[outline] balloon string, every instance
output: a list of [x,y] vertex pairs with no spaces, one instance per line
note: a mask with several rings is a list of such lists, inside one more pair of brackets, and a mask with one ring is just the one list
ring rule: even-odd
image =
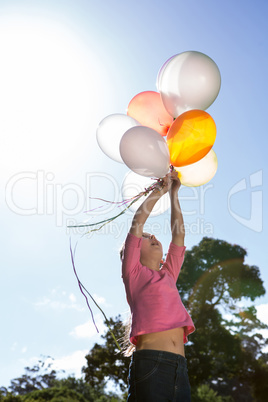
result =
[[[89,231],[84,234],[86,234],[95,231],[101,230],[104,226],[113,221],[117,218],[122,215],[137,201],[143,196],[143,194],[133,200],[125,209],[115,216],[99,222],[95,223],[96,224],[95,225],[102,224],[98,228],[92,229]],[[90,226],[94,225],[95,224],[91,224],[88,226]],[[77,226],[80,227],[82,226]]]
[[[76,271],[74,260],[74,257],[76,249],[77,243],[74,249],[74,253],[73,254],[71,243],[71,238],[70,241],[70,249],[72,264],[75,275],[78,282],[79,287],[81,292],[85,298],[86,300],[86,302],[91,314],[92,320],[97,331],[99,334],[99,331],[95,322],[93,313],[90,307],[89,302],[87,297],[83,291],[83,287],[84,288],[81,282],[80,281]],[[94,300],[90,294],[88,293],[93,300]]]
[[111,203],[115,203],[120,204],[117,206],[122,206],[127,204],[128,203],[129,203],[120,213],[110,218],[105,219],[98,222],[85,224],[73,225],[68,226],[68,228],[78,228],[97,226],[99,227],[92,229],[89,231],[85,233],[85,234],[102,229],[105,225],[111,222],[117,218],[122,215],[136,202],[143,196],[145,196],[155,189],[158,188],[159,184],[161,185],[162,183],[162,179],[157,179],[157,181],[147,188],[142,192],[131,198],[120,202],[113,202],[105,200],[99,199],[105,202]]
[[[89,197],[90,199],[103,201],[104,202],[114,204],[119,204],[119,205],[124,201],[111,201],[100,198],[93,197]],[[134,197],[129,198],[131,199]]]
[[79,287],[81,292],[85,298],[86,300],[87,305],[91,313],[91,316],[95,327],[98,333],[99,333],[99,331],[96,325],[94,318],[94,316],[89,304],[88,299],[83,290],[87,293],[94,303],[104,316],[105,322],[119,350],[122,351],[122,350],[116,339],[116,338],[110,326],[109,321],[106,315],[99,305],[97,303],[93,297],[84,286],[78,277],[74,262],[74,257],[77,244],[77,242],[73,253],[71,245],[71,238],[70,240],[70,248],[72,263],[73,269],[78,282]]
[[[118,206],[123,206],[127,205],[120,213],[110,218],[105,219],[98,222],[85,224],[73,225],[69,225],[68,228],[82,228],[98,226],[98,227],[91,229],[87,232],[85,234],[92,232],[101,230],[104,226],[118,218],[120,216],[124,214],[130,207],[142,197],[147,195],[152,191],[156,189],[160,190],[159,189],[159,185],[161,187],[163,183],[163,179],[158,178],[151,186],[150,186],[144,189],[144,191],[143,191],[131,198],[117,202],[114,202],[110,201],[100,198],[91,198],[94,199],[100,200],[104,202],[114,204],[118,204]],[[170,165],[170,172],[174,171],[174,166]]]
[[[101,198],[95,197],[89,197],[89,199],[102,201],[106,203],[115,204],[119,207],[131,201],[141,194],[140,192],[139,194],[128,199],[120,201],[112,201]],[[144,192],[141,193],[144,194],[147,192],[149,192],[152,186],[154,187],[161,179],[157,179],[157,181],[147,188],[144,189]],[[102,208],[104,207],[102,206],[100,206],[93,209],[84,212],[86,213],[91,212],[97,209]]]
[[[101,198],[89,197],[90,199],[102,201],[106,203],[115,204],[117,204],[117,207],[124,205],[129,202],[136,197],[129,198],[129,199],[116,202],[117,201],[112,201],[106,200]],[[103,205],[83,212],[86,213],[91,212],[97,209],[103,208],[104,207]]]

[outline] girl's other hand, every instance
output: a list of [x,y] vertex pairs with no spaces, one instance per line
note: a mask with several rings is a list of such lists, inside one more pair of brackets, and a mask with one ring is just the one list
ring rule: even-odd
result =
[[166,194],[171,189],[172,183],[171,177],[172,173],[168,173],[159,183],[157,186],[155,191],[156,191],[162,195]]
[[171,182],[171,186],[170,188],[171,192],[178,192],[179,188],[180,188],[181,184],[180,180],[178,176],[178,172],[175,170],[174,170],[170,173],[171,177],[170,175]]

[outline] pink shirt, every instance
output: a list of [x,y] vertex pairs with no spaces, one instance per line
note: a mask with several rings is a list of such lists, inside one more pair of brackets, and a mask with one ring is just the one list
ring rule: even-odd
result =
[[141,239],[129,233],[126,239],[122,267],[122,276],[126,291],[127,300],[131,310],[132,316],[132,326],[130,336],[130,342],[136,345],[138,336],[144,334],[163,331],[180,327],[184,327],[184,343],[188,342],[187,335],[196,330],[190,316],[183,305],[177,288],[176,283],[184,258],[185,247],[180,247],[170,242],[170,244],[166,259],[160,271],[155,271],[141,264],[140,257]]

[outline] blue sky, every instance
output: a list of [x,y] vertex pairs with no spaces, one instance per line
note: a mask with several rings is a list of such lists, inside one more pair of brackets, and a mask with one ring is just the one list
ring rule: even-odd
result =
[[[121,277],[118,250],[126,235],[133,214],[128,213],[114,224],[89,237],[82,237],[67,229],[67,225],[85,220],[84,212],[98,205],[89,196],[120,200],[123,180],[128,171],[127,167],[108,158],[98,147],[95,134],[98,124],[105,116],[115,113],[125,113],[129,101],[139,92],[156,89],[156,76],[163,63],[174,54],[189,50],[197,50],[210,56],[218,65],[222,75],[222,86],[218,97],[208,110],[217,124],[217,137],[214,147],[219,163],[217,174],[207,185],[196,189],[182,188],[180,192],[185,221],[188,226],[186,245],[189,249],[207,235],[240,245],[248,251],[246,262],[259,267],[267,289],[268,283],[266,248],[267,244],[267,123],[267,16],[268,6],[265,1],[224,1],[124,1],[0,1],[0,128],[2,143],[0,150],[1,224],[1,280],[0,385],[9,386],[10,380],[22,374],[25,366],[34,364],[41,355],[51,355],[60,368],[79,375],[85,355],[100,337],[96,332],[72,271],[69,249],[70,234],[74,245],[77,240],[76,263],[81,281],[96,298],[108,316],[127,315],[127,307]],[[169,211],[149,219],[149,229],[154,229],[166,250],[170,239],[167,227]],[[267,317],[268,295],[257,300],[259,317]],[[101,332],[104,328],[99,311],[93,308]],[[105,213],[109,216],[114,212],[106,208]]]

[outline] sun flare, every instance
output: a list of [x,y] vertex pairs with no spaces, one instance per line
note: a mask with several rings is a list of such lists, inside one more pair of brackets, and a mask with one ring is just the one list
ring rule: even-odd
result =
[[70,161],[70,157],[75,148],[83,146],[83,142],[88,135],[89,125],[94,117],[94,112],[98,106],[98,94],[100,90],[97,77],[101,74],[99,65],[95,58],[74,33],[69,31],[63,26],[51,21],[31,18],[11,17],[1,18],[0,29],[0,134],[2,141],[0,156],[1,172],[16,172],[20,170],[38,169],[62,169]]

